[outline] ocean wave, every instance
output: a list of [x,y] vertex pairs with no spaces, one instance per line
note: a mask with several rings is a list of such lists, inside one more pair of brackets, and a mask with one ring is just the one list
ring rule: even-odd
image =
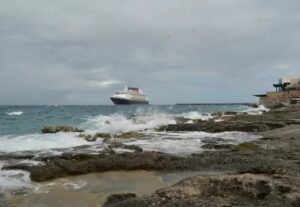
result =
[[176,117],[181,117],[189,119],[196,119],[207,120],[213,117],[208,113],[204,114],[198,111],[192,111],[184,113],[172,114],[159,111],[148,111],[138,110],[131,116],[126,115],[117,113],[109,115],[99,115],[87,118],[86,121],[79,127],[83,128],[90,133],[102,132],[105,133],[113,133],[111,134],[133,131],[137,131],[153,129],[163,125],[176,124]]
[[196,111],[192,111],[188,112],[176,115],[179,117],[183,117],[189,119],[196,119],[207,120],[213,117],[211,115],[210,113],[204,113],[204,114],[200,112]]
[[1,136],[0,139],[0,152],[12,152],[23,151],[40,150],[53,149],[73,147],[83,145],[90,145],[91,143],[86,141],[82,138],[78,138],[76,133],[58,133],[54,134],[32,134],[16,136],[9,135]]
[[127,117],[123,115],[119,114],[113,114],[109,116],[100,115],[93,117],[88,118],[86,122],[81,126],[84,128],[90,133],[100,132],[109,133],[120,133],[132,131],[137,131],[151,129],[158,127],[162,125],[170,124],[174,124],[176,123],[173,116],[165,114],[159,113],[154,113],[152,114],[147,114],[139,115],[137,114],[131,117]]
[[6,113],[6,115],[11,116],[19,116],[23,114],[23,112],[21,111],[12,111],[14,112],[10,112]]
[[198,153],[203,151],[202,146],[207,142],[215,142],[221,144],[221,143],[232,144],[238,144],[247,141],[253,141],[261,136],[246,133],[242,132],[226,132],[218,133],[196,132],[149,132],[150,138],[141,139],[133,140],[128,140],[125,144],[131,144],[139,146],[146,151],[158,151],[175,154],[185,154]]
[[242,111],[243,112],[245,112],[251,115],[259,115],[263,113],[264,112],[266,112],[270,110],[271,109],[266,108],[264,105],[260,105],[256,108],[252,108],[252,107]]

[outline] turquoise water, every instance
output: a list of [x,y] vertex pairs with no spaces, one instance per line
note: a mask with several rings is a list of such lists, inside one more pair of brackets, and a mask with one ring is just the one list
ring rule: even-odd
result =
[[[124,106],[104,105],[98,106],[0,106],[0,135],[21,135],[35,133],[40,133],[41,128],[45,126],[70,125],[84,128],[88,128],[89,120],[101,116],[108,119],[112,116],[118,115],[126,119],[131,119],[132,117],[147,116],[154,119],[160,116],[185,116],[195,118],[207,115],[209,113],[216,111],[239,111],[246,110],[250,107],[239,105],[171,105],[164,105],[160,106],[156,105],[128,105]],[[101,132],[101,127],[99,129]]]
[[[37,157],[47,155],[47,156],[60,154],[64,152],[79,153],[98,153],[106,148],[107,144],[100,138],[93,142],[89,142],[78,136],[80,133],[68,133],[42,134],[41,129],[45,126],[68,125],[78,127],[84,130],[84,133],[93,136],[96,132],[101,132],[115,134],[131,131],[143,131],[146,137],[140,138],[117,139],[116,141],[129,145],[136,145],[140,147],[145,151],[156,151],[180,155],[185,155],[193,153],[200,153],[203,151],[202,146],[210,140],[217,140],[221,143],[236,144],[257,139],[257,135],[240,132],[224,132],[220,133],[194,132],[159,132],[153,129],[162,125],[171,124],[176,124],[175,117],[183,117],[195,119],[207,119],[211,118],[210,112],[221,111],[250,111],[258,109],[252,109],[246,106],[238,105],[165,105],[161,106],[155,105],[130,105],[124,106],[104,105],[102,106],[0,106],[0,155],[4,155],[0,161],[0,193],[17,189],[29,188],[33,188],[28,173],[23,171],[15,170],[2,170],[2,167],[9,163],[13,164],[18,163],[27,163],[28,165],[41,164],[41,163],[33,160],[21,159],[18,160],[12,159],[5,160],[7,156],[15,153],[19,156],[31,154]],[[117,154],[119,149],[115,148]]]

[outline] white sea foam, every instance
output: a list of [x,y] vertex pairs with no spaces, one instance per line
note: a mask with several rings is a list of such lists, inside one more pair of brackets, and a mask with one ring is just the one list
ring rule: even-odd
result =
[[15,111],[7,113],[6,114],[6,115],[11,116],[19,116],[23,114],[23,112],[21,111]]
[[29,172],[24,171],[20,170],[3,170],[5,171],[0,170],[0,192],[10,190],[12,190],[24,188],[28,188],[28,189],[32,187],[31,184],[30,176]]
[[87,183],[82,181],[79,181],[75,182],[67,182],[63,184],[64,188],[67,190],[78,190],[82,188],[87,185]]
[[207,120],[211,118],[212,118],[211,114],[207,113],[203,114],[197,111],[190,111],[190,112],[179,114],[178,117],[182,117],[190,119],[196,119]]
[[88,145],[92,143],[88,142],[82,138],[78,138],[76,133],[57,133],[55,134],[32,134],[16,136],[9,135],[0,137],[0,151],[3,152],[30,151],[28,150],[39,150],[59,148],[65,148],[83,145]]
[[20,164],[24,164],[27,165],[34,166],[42,164],[42,162],[40,161],[38,161],[26,159],[24,160],[22,160],[16,163]]
[[270,110],[263,105],[260,105],[256,108],[252,108],[252,107],[242,111],[245,112],[246,112],[251,115],[259,115],[263,113],[264,112],[266,112]]
[[149,132],[150,135],[149,138],[128,141],[126,144],[132,144],[137,145],[141,147],[147,151],[160,151],[170,153],[179,154],[183,154],[198,153],[202,151],[201,147],[205,144],[204,140],[221,139],[220,143],[222,142],[230,144],[236,144],[257,139],[259,136],[246,133],[242,132],[229,132],[217,133],[195,132],[181,132],[173,133],[153,132]]
[[81,129],[82,128],[86,129],[89,133],[101,132],[108,133],[119,133],[131,131],[137,131],[151,129],[164,125],[172,124],[176,124],[175,117],[182,117],[190,119],[196,119],[207,120],[213,117],[209,114],[203,114],[197,111],[192,111],[187,113],[175,114],[168,114],[156,111],[149,112],[139,111],[138,109],[134,116],[130,117],[127,117],[121,114],[113,114],[108,116],[104,115],[100,115],[93,117],[89,117],[86,122],[81,125]]
[[154,114],[138,115],[128,118],[123,115],[118,114],[114,114],[109,116],[99,115],[98,116],[89,118],[81,127],[86,128],[89,133],[101,132],[110,133],[119,133],[131,131],[136,131],[150,129],[163,125],[172,124],[176,123],[173,117],[169,115],[158,113],[152,113]]

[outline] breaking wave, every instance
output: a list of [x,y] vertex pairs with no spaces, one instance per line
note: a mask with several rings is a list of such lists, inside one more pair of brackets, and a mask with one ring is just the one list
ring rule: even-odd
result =
[[266,112],[270,110],[263,105],[260,105],[256,108],[252,108],[252,107],[242,111],[245,112],[246,112],[251,115],[259,115],[263,113],[264,112]]
[[21,111],[15,111],[7,113],[6,114],[6,115],[11,116],[19,116],[23,114],[23,112]]
[[196,119],[207,120],[213,117],[211,115],[210,113],[204,113],[204,114],[197,111],[190,111],[190,112],[179,114],[178,117],[182,117],[190,119]]
[[123,115],[119,114],[112,114],[114,115],[107,116],[103,115],[99,115],[94,117],[91,117],[81,126],[91,133],[99,132],[110,133],[119,133],[133,131],[137,131],[151,129],[158,127],[162,125],[170,124],[174,124],[176,123],[173,117],[169,115],[163,114],[156,114],[138,115],[131,117],[127,117]]

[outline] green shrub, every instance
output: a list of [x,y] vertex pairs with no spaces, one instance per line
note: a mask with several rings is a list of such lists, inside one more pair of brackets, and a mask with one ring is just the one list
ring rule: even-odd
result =
[[238,145],[237,146],[238,150],[255,150],[259,147],[254,143],[242,143]]

